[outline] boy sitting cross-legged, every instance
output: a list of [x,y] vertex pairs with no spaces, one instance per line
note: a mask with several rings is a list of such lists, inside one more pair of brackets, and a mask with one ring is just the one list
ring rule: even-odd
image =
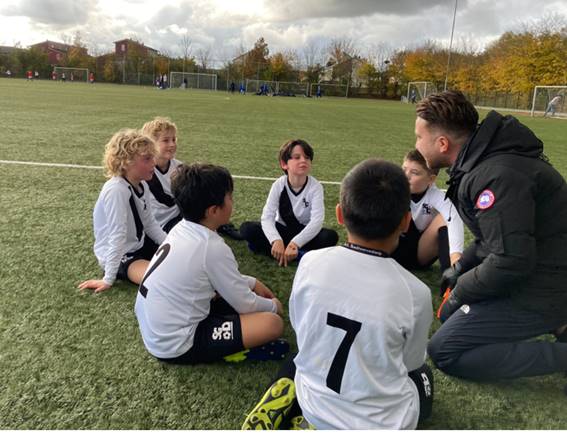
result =
[[304,252],[315,249],[319,249],[336,245],[338,238],[337,232],[322,227],[324,220],[324,197],[322,185],[313,177],[309,175],[314,155],[312,147],[305,141],[297,139],[285,142],[281,147],[279,153],[279,163],[285,175],[276,180],[272,186],[262,213],[261,222],[244,222],[240,228],[240,234],[248,243],[249,248],[254,252],[270,255],[275,258],[280,266],[285,266],[299,256],[300,250]]
[[287,342],[277,339],[283,333],[282,304],[260,280],[240,274],[233,253],[216,231],[219,226],[229,222],[232,210],[233,179],[227,169],[218,166],[197,163],[189,165],[181,164],[172,178],[172,194],[181,211],[184,219],[172,229],[152,260],[139,288],[135,310],[144,344],[149,352],[162,361],[180,364],[204,363],[222,359],[232,360],[247,359],[281,359],[289,348]]
[[345,177],[341,186],[340,204],[336,208],[337,221],[347,227],[348,241],[345,245],[309,252],[301,260],[294,280],[289,306],[291,323],[297,336],[298,353],[294,360],[283,366],[280,376],[246,420],[242,429],[274,428],[283,420],[298,413],[290,411],[296,398],[304,420],[318,429],[414,429],[419,421],[430,414],[433,396],[433,380],[431,371],[425,364],[427,338],[432,319],[432,308],[429,288],[389,256],[397,246],[400,234],[407,230],[411,217],[407,205],[410,199],[408,180],[398,166],[381,160],[369,159],[355,166]]

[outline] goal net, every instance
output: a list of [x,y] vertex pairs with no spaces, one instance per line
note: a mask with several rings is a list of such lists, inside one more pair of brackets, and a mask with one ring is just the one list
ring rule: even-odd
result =
[[310,94],[313,98],[319,95],[323,97],[348,97],[348,85],[343,85],[327,83],[312,83],[310,89]]
[[293,82],[280,82],[282,81],[278,82],[277,81],[276,94],[280,96],[307,96],[309,91],[309,83]]
[[277,92],[277,81],[267,81],[263,80],[247,79],[246,82],[246,93],[259,94],[262,92],[262,87],[265,86],[264,89],[266,89],[267,94],[273,94]]
[[169,85],[171,88],[194,89],[217,90],[217,74],[181,72],[170,72],[170,83]]
[[73,81],[80,82],[88,82],[89,72],[87,68],[60,67],[54,67],[54,71],[57,80]]
[[436,93],[437,89],[433,82],[423,81],[418,81],[414,82],[408,82],[407,102],[410,103],[416,103],[420,101],[431,94]]
[[546,116],[567,117],[567,106],[566,102],[567,94],[567,86],[536,86],[534,90],[531,109],[531,116],[539,115]]

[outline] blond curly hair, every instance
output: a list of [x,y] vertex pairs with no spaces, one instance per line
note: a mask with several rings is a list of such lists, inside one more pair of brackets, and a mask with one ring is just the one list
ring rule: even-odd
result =
[[105,170],[105,175],[109,178],[116,176],[124,176],[127,166],[131,164],[138,155],[153,155],[154,157],[158,155],[158,150],[157,146],[152,138],[135,129],[122,129],[113,135],[109,142],[105,146],[105,151],[103,159],[103,163]]
[[157,142],[161,133],[172,131],[176,134],[177,132],[177,128],[175,124],[169,118],[165,117],[161,117],[157,116],[151,121],[145,123],[142,128],[142,133],[150,137]]

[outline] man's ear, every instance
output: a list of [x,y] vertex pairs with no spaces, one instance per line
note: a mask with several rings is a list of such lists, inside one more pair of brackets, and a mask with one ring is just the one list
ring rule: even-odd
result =
[[339,203],[336,206],[335,210],[337,221],[339,224],[340,225],[344,225],[344,218],[343,214],[342,209]]
[[439,145],[439,149],[441,153],[445,154],[449,152],[450,144],[450,140],[447,136],[443,135],[440,135],[438,139],[440,143]]

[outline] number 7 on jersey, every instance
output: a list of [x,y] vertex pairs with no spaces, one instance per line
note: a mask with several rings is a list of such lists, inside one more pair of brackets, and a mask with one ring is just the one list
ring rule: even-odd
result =
[[346,333],[339,347],[331,364],[329,372],[326,379],[326,386],[339,394],[349,352],[356,336],[361,329],[362,323],[333,313],[328,313],[327,318],[327,325],[337,328],[345,330]]

